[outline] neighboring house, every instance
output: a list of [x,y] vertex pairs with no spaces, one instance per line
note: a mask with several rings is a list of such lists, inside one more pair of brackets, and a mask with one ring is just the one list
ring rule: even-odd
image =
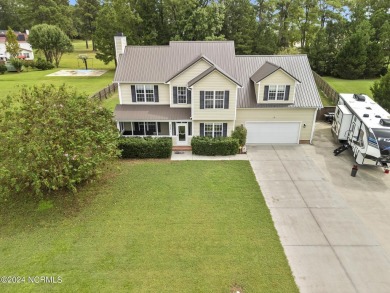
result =
[[[20,57],[26,60],[33,60],[34,58],[34,54],[31,45],[27,42],[28,38],[28,33],[23,33],[15,31],[16,32],[14,32],[17,37],[20,49],[20,53],[18,57]],[[6,52],[6,36],[7,30],[0,30],[0,60],[4,61],[10,59],[10,56],[8,52]]]
[[114,80],[118,84],[120,104],[115,107],[114,116],[121,134],[127,136],[172,136],[174,145],[190,145],[192,136],[229,136],[236,125],[243,125],[248,129],[247,143],[311,143],[313,136],[317,111],[322,105],[308,60],[306,55],[280,56],[239,56],[235,54],[234,42],[228,41],[186,42],[182,41],[172,42],[167,46],[127,46],[125,36],[116,36],[115,41],[118,64]]

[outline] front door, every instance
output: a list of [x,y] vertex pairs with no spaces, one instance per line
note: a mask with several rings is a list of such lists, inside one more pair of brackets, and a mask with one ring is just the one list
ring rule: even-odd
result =
[[187,145],[187,124],[177,124],[177,130],[176,128],[177,138],[177,145]]

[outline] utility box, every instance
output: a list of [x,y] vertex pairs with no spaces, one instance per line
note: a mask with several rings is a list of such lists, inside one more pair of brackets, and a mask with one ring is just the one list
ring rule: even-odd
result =
[[335,115],[334,120],[332,126],[332,130],[336,137],[339,141],[346,141],[348,137],[348,131],[349,131],[352,119],[352,114],[349,110],[345,105],[337,105],[335,112]]

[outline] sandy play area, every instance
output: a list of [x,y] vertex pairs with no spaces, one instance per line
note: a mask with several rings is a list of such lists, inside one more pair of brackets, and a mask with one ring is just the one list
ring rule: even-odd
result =
[[107,70],[60,70],[56,72],[48,75],[46,76],[76,76],[74,77],[81,76],[89,76],[87,77],[94,76],[99,76],[103,75],[106,71]]

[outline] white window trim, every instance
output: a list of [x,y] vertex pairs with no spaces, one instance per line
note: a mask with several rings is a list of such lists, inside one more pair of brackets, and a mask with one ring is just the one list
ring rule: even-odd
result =
[[[221,90],[205,90],[204,93],[204,109],[224,109],[225,107],[225,91]],[[206,92],[212,92],[213,94],[212,103],[213,101],[213,107],[211,108],[207,108],[206,105]],[[222,105],[222,107],[218,108],[215,107],[216,97],[216,92],[223,92]]]
[[[153,103],[155,102],[155,98],[154,85],[146,84],[136,84],[135,86],[136,102],[139,103]],[[152,87],[153,97],[153,101],[147,101],[146,88],[146,86],[150,86]],[[139,101],[138,99],[138,95],[141,95],[141,93],[137,93],[137,87],[143,87],[143,96],[144,100],[143,101]]]
[[[183,86],[178,86],[177,89],[177,104],[187,104],[188,100],[187,99],[187,87]],[[185,102],[180,102],[179,93],[179,88],[184,88],[185,90]]]
[[[267,85],[269,86],[268,93],[267,101],[278,102],[284,101],[286,93],[286,89],[287,85]],[[275,99],[270,99],[270,87],[272,86],[276,86]],[[277,99],[279,91],[282,92],[279,89],[279,87],[284,87],[283,95],[283,99],[279,100]]]
[[[206,136],[206,130],[206,125],[212,125],[212,135],[211,137],[215,138],[215,127],[216,125],[221,127],[221,135],[217,137],[223,137],[223,123],[204,123],[204,134],[202,135]],[[211,132],[209,131],[207,131],[207,132]]]

